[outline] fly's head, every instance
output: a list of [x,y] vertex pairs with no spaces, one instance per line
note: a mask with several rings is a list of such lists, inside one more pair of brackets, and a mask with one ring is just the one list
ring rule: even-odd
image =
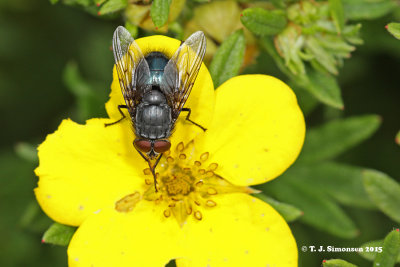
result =
[[136,149],[144,155],[144,154],[151,160],[155,159],[158,155],[167,151],[170,149],[171,145],[170,141],[167,139],[138,139],[138,138],[134,140],[133,144]]

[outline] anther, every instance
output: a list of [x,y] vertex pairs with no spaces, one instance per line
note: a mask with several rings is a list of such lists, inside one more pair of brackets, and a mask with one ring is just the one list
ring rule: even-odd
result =
[[200,187],[204,184],[203,181],[198,181],[195,185],[198,187]]
[[145,168],[143,171],[144,174],[146,175],[150,175],[151,173],[151,172],[150,168]]
[[215,207],[217,205],[215,201],[211,200],[207,200],[206,203],[207,206],[210,207]]
[[171,213],[172,212],[168,209],[166,209],[166,211],[165,209],[163,213],[166,218],[170,217]]
[[192,208],[191,207],[187,207],[186,212],[189,216],[192,212]]
[[209,152],[206,152],[202,154],[201,153],[200,160],[204,162],[205,161],[207,160],[209,156]]
[[194,214],[194,216],[197,220],[201,220],[202,218],[202,213],[200,211],[196,211]]
[[179,157],[179,159],[183,160],[186,159],[186,155],[184,154],[180,154]]
[[175,203],[172,203],[167,206],[169,207],[175,207]]
[[216,189],[211,187],[207,189],[207,193],[210,195],[216,195],[217,193]]
[[218,168],[218,164],[216,163],[211,163],[208,168],[209,170],[214,171]]
[[201,166],[201,162],[200,161],[196,161],[195,160],[194,165],[200,167]]
[[199,168],[198,173],[202,175],[203,174],[205,173],[205,169],[200,169]]
[[174,162],[174,158],[170,156],[167,157],[167,162],[171,164],[172,163]]
[[145,180],[146,185],[151,185],[152,184],[152,180],[151,180],[147,178]]
[[210,178],[214,176],[214,172],[212,171],[207,171],[206,174],[206,178]]
[[200,206],[201,205],[199,201],[195,200],[194,203],[198,206]]
[[183,142],[180,142],[176,147],[177,151],[181,151],[179,152],[183,151],[184,147],[184,146]]

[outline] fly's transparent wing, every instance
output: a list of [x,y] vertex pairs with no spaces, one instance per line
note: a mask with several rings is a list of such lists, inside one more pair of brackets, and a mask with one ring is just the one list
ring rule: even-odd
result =
[[120,26],[114,31],[113,42],[113,51],[120,85],[126,104],[130,113],[134,114],[137,106],[146,91],[151,89],[151,87],[148,83],[150,75],[149,67],[140,49],[129,32],[124,27]]
[[206,49],[206,39],[204,33],[199,31],[191,35],[178,49],[167,64],[164,70],[163,81],[161,84],[161,90],[168,98],[169,104],[171,105],[173,112],[173,119],[176,120],[184,105],[190,93],[201,66]]

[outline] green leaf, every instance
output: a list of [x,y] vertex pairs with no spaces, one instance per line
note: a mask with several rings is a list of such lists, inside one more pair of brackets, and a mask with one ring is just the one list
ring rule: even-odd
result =
[[285,64],[284,60],[277,52],[273,43],[273,39],[269,36],[265,36],[265,37],[260,38],[260,43],[261,45],[268,53],[273,59],[280,70],[293,81],[296,81],[296,77],[288,68]]
[[59,2],[59,0],[50,0],[50,3],[54,5],[55,4]]
[[36,163],[38,163],[38,159],[37,150],[36,146],[30,144],[25,142],[19,142],[21,143],[17,143],[15,147],[15,151],[19,157],[29,162]]
[[69,243],[73,235],[76,230],[76,227],[69,226],[57,223],[53,223],[49,228],[44,234],[41,242],[57,245],[63,246],[67,246]]
[[395,221],[400,223],[400,184],[385,174],[374,170],[366,170],[363,174],[363,179],[365,188],[370,198],[382,212]]
[[344,119],[340,119],[329,122],[321,126],[313,128],[307,132],[304,147],[298,161],[305,162],[317,162],[333,158],[370,137],[379,127],[381,120],[379,116],[375,115],[365,115],[361,116],[357,116]]
[[344,107],[341,95],[340,87],[339,87],[335,78],[331,75],[326,73],[322,73],[311,68],[307,68],[307,77],[300,77],[295,80],[304,88],[314,95],[317,99],[323,103],[336,108],[343,109]]
[[298,103],[305,117],[306,116],[309,114],[318,106],[319,102],[314,96],[310,94],[310,92],[299,86],[291,80],[287,84],[291,87],[295,94],[297,98]]
[[339,203],[344,205],[371,209],[376,207],[369,198],[363,186],[363,168],[353,166],[334,162],[322,162],[317,164],[296,164],[285,173],[285,179],[296,180],[300,181],[304,184],[306,184],[315,191],[324,192]]
[[137,25],[135,25],[129,21],[126,21],[125,23],[125,27],[134,39],[135,38],[136,38],[138,34],[138,32],[139,30]]
[[167,23],[168,19],[171,1],[172,0],[154,0],[151,7],[150,15],[155,26],[157,27],[161,27],[165,25]]
[[395,38],[400,40],[400,23],[390,23],[386,26],[387,28],[387,29]]
[[277,34],[282,31],[285,27],[287,23],[286,17],[284,12],[280,10],[267,10],[260,8],[248,8],[243,11],[241,16],[241,20],[242,24],[252,32],[257,35],[262,35],[260,36],[269,35],[273,35]]
[[344,13],[342,0],[329,0],[330,9],[331,15],[333,19],[334,23],[338,33],[341,33],[344,27],[345,23]]
[[311,68],[307,68],[306,75],[301,74],[297,75],[293,74],[286,65],[283,58],[278,54],[270,37],[264,37],[259,40],[262,46],[271,56],[274,60],[280,70],[292,80],[297,86],[302,88],[306,90],[321,102],[328,105],[336,108],[343,109],[343,103],[340,90],[335,78],[328,74],[318,72]]
[[104,4],[102,5],[100,9],[98,14],[100,15],[104,15],[122,10],[122,9],[126,8],[127,4],[127,0],[109,0]]
[[327,260],[323,262],[323,267],[357,267],[357,265],[352,264],[346,261],[339,259],[330,259],[332,260]]
[[214,84],[215,88],[216,88],[228,79],[237,75],[241,66],[243,62],[246,42],[244,37],[243,30],[238,30],[228,37],[220,46],[216,52],[210,65],[209,71],[210,71]]
[[375,267],[380,267],[384,266],[386,267],[390,267],[394,266],[399,255],[400,251],[400,234],[399,229],[391,231],[384,240],[383,245],[382,252],[377,254],[373,265]]
[[102,5],[103,3],[107,1],[108,0],[94,0],[95,4],[98,6]]
[[87,7],[92,4],[92,0],[64,0],[63,3],[67,5],[78,6],[76,5],[80,6]]
[[370,261],[373,261],[378,253],[377,250],[383,247],[383,240],[373,240],[375,241],[371,241],[367,242],[359,247],[363,249],[362,252],[359,252],[359,255],[366,259]]
[[[378,250],[383,249],[384,240],[373,240],[375,241],[370,241],[366,243],[359,247],[363,248],[363,252],[359,252],[359,255],[368,260],[373,261],[374,261],[376,257],[379,253]],[[400,263],[400,248],[398,251],[396,262],[399,263]]]
[[303,212],[294,206],[286,203],[283,203],[267,196],[261,193],[260,193],[253,195],[256,197],[271,205],[275,210],[279,212],[282,217],[288,222],[291,222],[296,220],[302,216]]
[[63,72],[63,79],[64,83],[67,87],[75,96],[77,100],[78,112],[78,116],[77,120],[84,121],[89,118],[94,114],[98,114],[97,111],[101,105],[103,101],[100,94],[96,94],[90,85],[81,76],[79,72],[78,67],[76,63],[70,60],[67,64]]
[[393,10],[396,6],[396,2],[389,0],[377,0],[373,1],[357,0],[343,0],[343,2],[345,13],[345,17],[352,20],[371,19],[375,19],[385,15]]
[[345,214],[341,208],[322,192],[315,191],[306,184],[299,180],[284,179],[285,173],[279,180],[270,182],[259,187],[265,192],[281,201],[294,205],[303,211],[304,215],[299,220],[314,227],[332,234],[339,237],[346,238],[354,238],[358,233],[358,231],[350,218]]

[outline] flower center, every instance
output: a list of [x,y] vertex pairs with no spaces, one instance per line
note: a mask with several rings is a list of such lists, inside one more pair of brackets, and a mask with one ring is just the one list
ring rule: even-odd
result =
[[[197,220],[202,220],[204,214],[207,210],[216,206],[217,204],[213,197],[214,195],[235,192],[242,192],[251,193],[251,189],[234,185],[225,180],[217,174],[218,164],[213,162],[209,162],[210,153],[206,152],[200,154],[195,152],[194,142],[192,141],[185,146],[181,141],[175,148],[168,151],[160,162],[157,168],[157,185],[158,193],[156,193],[154,187],[152,179],[146,179],[146,183],[149,187],[142,197],[146,200],[154,201],[156,205],[164,205],[163,217],[169,218],[172,214],[181,226],[185,223],[189,216],[193,216]],[[145,174],[151,176],[150,169],[144,169]]]

